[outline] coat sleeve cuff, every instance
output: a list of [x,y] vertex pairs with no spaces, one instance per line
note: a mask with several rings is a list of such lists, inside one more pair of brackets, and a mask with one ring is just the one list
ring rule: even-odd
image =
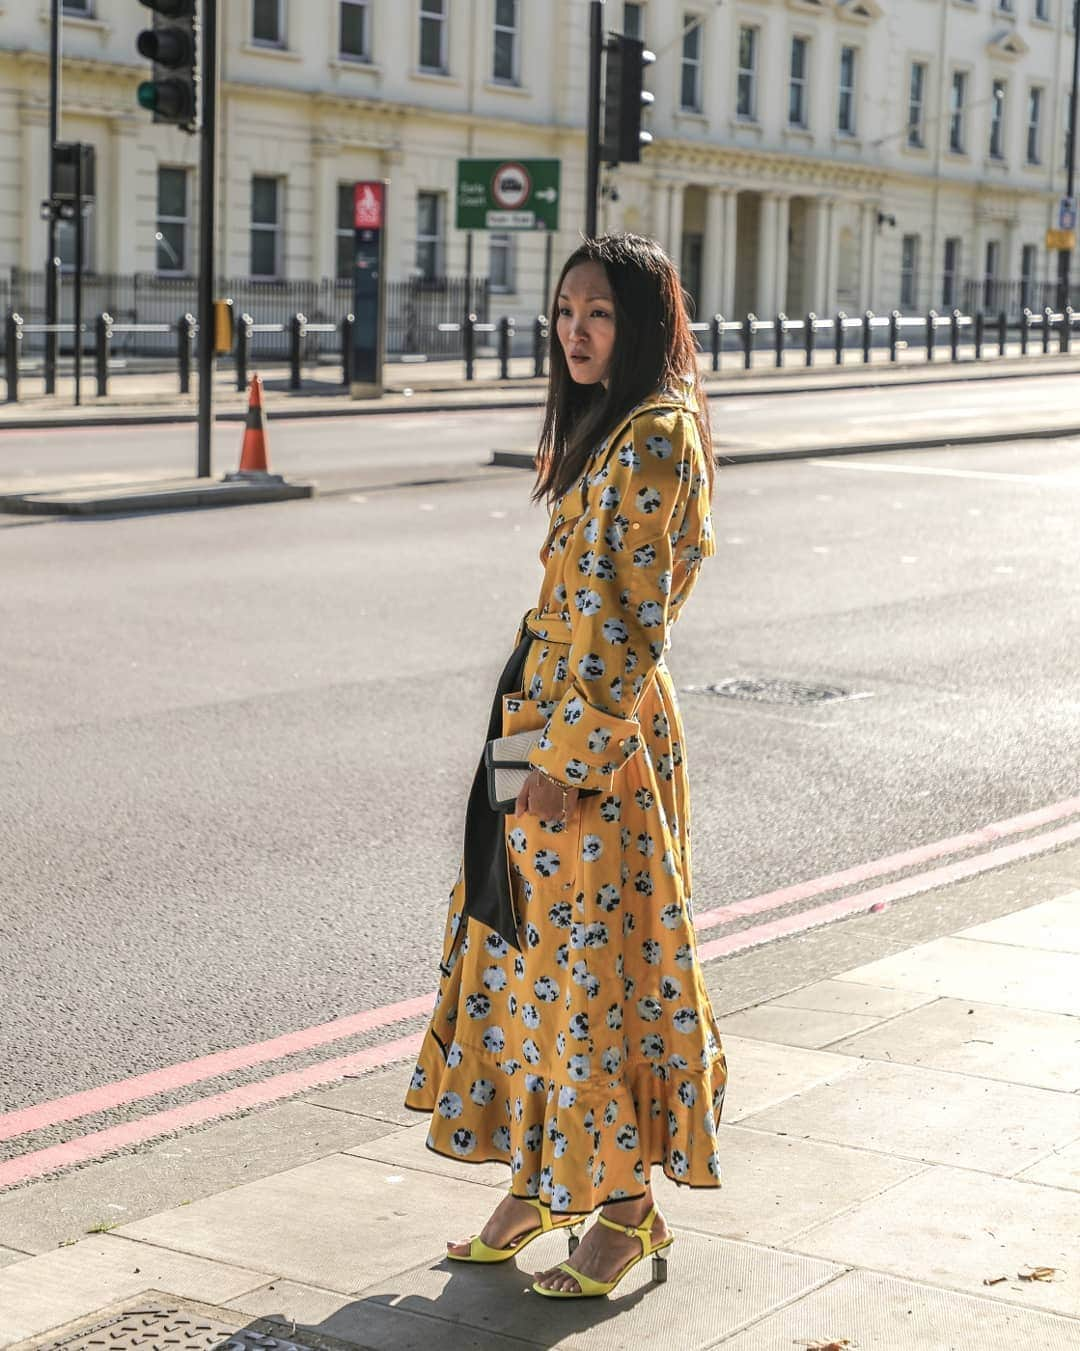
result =
[[636,717],[627,719],[609,713],[586,701],[572,685],[564,694],[545,725],[542,735],[527,757],[529,763],[565,786],[611,791],[615,772],[638,750],[641,744],[640,725]]

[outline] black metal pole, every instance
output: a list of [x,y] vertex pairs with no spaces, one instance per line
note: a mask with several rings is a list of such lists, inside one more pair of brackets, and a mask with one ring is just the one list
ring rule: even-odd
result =
[[56,188],[55,146],[59,138],[59,114],[62,12],[60,0],[51,0],[50,29],[48,186],[49,196],[49,209],[47,225],[47,253],[45,273],[45,319],[46,325],[44,371],[46,394],[55,394],[58,342],[58,336],[54,327],[58,322],[59,298],[56,271],[54,261],[57,251],[57,222],[55,214]]
[[[1078,83],[1080,83],[1080,0],[1074,0],[1073,11],[1074,42],[1072,80],[1070,106],[1069,151],[1067,165],[1067,196],[1074,197],[1077,126]],[[1058,308],[1063,311],[1070,301],[1070,280],[1072,249],[1059,252]]]
[[77,143],[75,147],[75,246],[74,309],[74,402],[77,407],[81,405],[82,327],[83,257],[84,245],[83,192],[83,143]]
[[598,189],[599,185],[601,68],[603,41],[603,0],[590,0],[590,36],[587,122],[586,211],[585,233],[588,238],[595,238],[597,231]]
[[200,219],[198,305],[198,374],[199,380],[198,453],[197,476],[210,477],[212,452],[214,353],[213,317],[216,201],[218,62],[217,0],[204,0],[203,7],[201,98],[202,106],[200,174]]

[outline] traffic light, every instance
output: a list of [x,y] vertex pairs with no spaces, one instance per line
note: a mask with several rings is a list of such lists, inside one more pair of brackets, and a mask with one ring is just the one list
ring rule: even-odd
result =
[[137,98],[141,106],[153,112],[154,122],[177,125],[190,132],[198,131],[199,124],[198,17],[196,0],[141,0],[153,13],[153,28],[140,31],[136,43],[138,52],[153,63],[153,78],[138,85]]
[[645,49],[643,42],[623,34],[611,34],[606,44],[606,60],[601,157],[611,167],[621,162],[638,162],[641,157],[641,147],[652,142],[652,135],[641,127],[643,110],[653,102],[653,95],[643,88],[644,68],[656,60],[654,53]]

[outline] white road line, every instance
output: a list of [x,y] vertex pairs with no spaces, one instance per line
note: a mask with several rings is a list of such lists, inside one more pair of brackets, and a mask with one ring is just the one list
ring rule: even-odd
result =
[[807,464],[826,468],[878,472],[1036,483],[1044,486],[1063,487],[1080,487],[1080,477],[1049,473],[1041,475],[924,466],[855,462],[845,459],[807,459]]

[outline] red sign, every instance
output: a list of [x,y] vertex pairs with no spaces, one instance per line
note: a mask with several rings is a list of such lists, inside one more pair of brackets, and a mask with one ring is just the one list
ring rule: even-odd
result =
[[354,189],[354,229],[379,229],[383,228],[384,204],[384,184],[380,181],[356,182]]

